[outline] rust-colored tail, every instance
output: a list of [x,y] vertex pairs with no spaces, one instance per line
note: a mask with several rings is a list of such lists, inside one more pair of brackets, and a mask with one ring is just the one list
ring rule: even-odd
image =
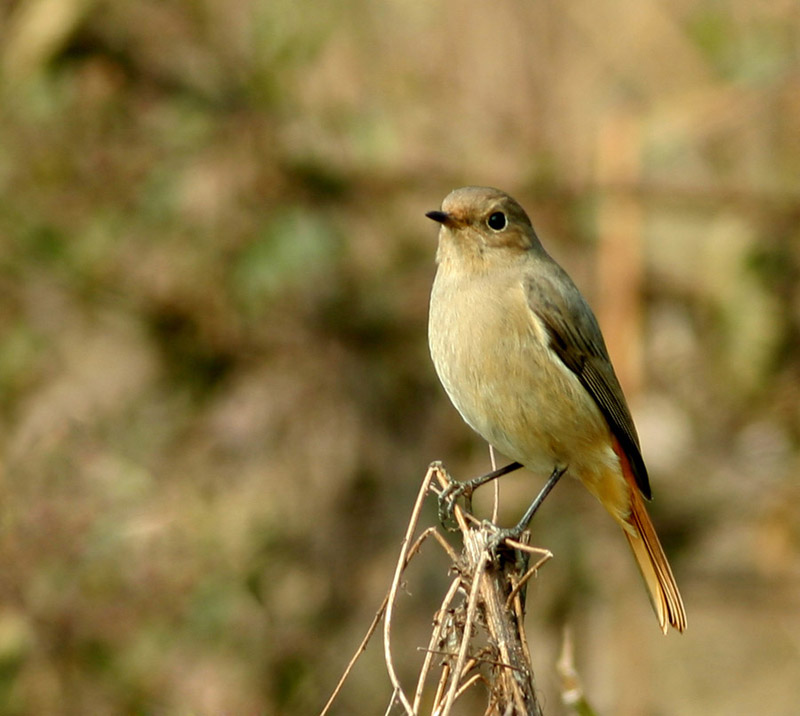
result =
[[672,572],[642,499],[634,484],[632,491],[630,523],[637,534],[625,533],[645,582],[662,631],[666,634],[670,624],[681,633],[685,630],[687,623],[683,602]]
[[680,632],[684,631],[687,625],[686,613],[680,593],[671,569],[638,489],[627,459],[615,439],[614,448],[620,458],[624,475],[629,485],[631,494],[629,524],[633,529],[625,533],[645,582],[662,631],[666,634],[670,625]]

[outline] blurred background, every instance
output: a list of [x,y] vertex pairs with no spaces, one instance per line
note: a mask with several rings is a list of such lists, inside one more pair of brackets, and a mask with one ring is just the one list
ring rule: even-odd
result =
[[[115,0],[6,0],[0,8],[0,712],[4,714],[315,714],[322,707],[390,584],[400,541],[428,462],[440,458],[457,478],[469,478],[489,469],[488,449],[462,422],[439,386],[427,355],[426,316],[437,230],[424,216],[455,186],[484,183],[506,189],[527,208],[547,249],[566,267],[595,307],[638,425],[655,495],[651,511],[685,597],[690,627],[685,635],[661,636],[624,538],[597,503],[577,484],[561,483],[533,523],[533,542],[555,553],[528,593],[529,636],[546,713],[563,714],[554,664],[565,624],[574,630],[577,663],[590,701],[604,714],[795,714],[800,696],[800,7],[794,0],[495,1]],[[410,685],[449,577],[444,556],[432,545],[414,562],[397,616],[395,662]],[[363,657],[333,711],[338,714],[382,714],[391,694],[378,642]],[[502,523],[515,522],[546,476],[504,477]],[[437,523],[432,502],[423,515],[425,525]]]

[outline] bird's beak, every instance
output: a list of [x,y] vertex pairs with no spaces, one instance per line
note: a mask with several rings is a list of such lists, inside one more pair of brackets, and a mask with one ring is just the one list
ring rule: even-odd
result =
[[428,211],[425,216],[441,224],[446,225],[450,225],[452,222],[452,217],[448,213],[438,210],[434,211]]

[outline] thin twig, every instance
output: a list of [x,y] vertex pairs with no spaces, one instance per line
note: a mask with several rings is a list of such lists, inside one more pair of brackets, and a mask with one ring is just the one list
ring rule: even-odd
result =
[[463,634],[456,664],[452,672],[451,681],[443,710],[440,716],[448,716],[454,702],[459,680],[466,658],[468,648],[471,638],[472,628],[477,610],[479,590],[478,586],[487,564],[486,558],[480,560],[475,571],[469,594],[469,599]]
[[433,647],[440,642],[444,625],[446,620],[445,617],[450,604],[455,596],[460,585],[460,577],[457,577],[452,583],[446,594],[444,599],[435,619],[435,627],[432,633],[427,652],[417,683],[417,686],[414,697],[413,708],[414,713],[417,713],[421,700],[425,682],[430,669],[430,665],[436,652]]
[[433,474],[437,472],[438,463],[432,463],[427,472],[420,489],[405,536],[404,536],[385,612],[384,627],[384,656],[390,680],[397,696],[409,716],[414,716],[411,706],[400,684],[394,668],[391,651],[391,630],[393,609],[402,574],[407,564],[406,556],[411,538],[414,533]]
[[416,554],[421,548],[424,542],[430,537],[435,537],[445,549],[448,554],[455,554],[451,547],[442,539],[435,527],[428,527],[422,532],[409,549],[406,556],[406,567],[408,565]]
[[506,540],[506,542],[517,549],[533,554],[538,554],[542,555],[538,561],[531,567],[526,572],[514,586],[511,591],[506,601],[506,609],[510,608],[512,601],[531,577],[537,572],[539,568],[553,557],[552,553],[548,550],[523,545],[513,540]]
[[[389,599],[391,589],[384,597],[364,637],[351,658],[328,700],[319,715],[325,716],[340,692],[351,672],[377,628],[383,616]],[[431,536],[435,537],[451,558],[456,556],[452,548],[442,537],[434,527],[430,527],[421,534],[408,551],[405,562],[408,563],[419,550],[426,539]]]
[[[509,547],[539,556],[538,562],[518,578],[520,560],[494,559],[488,549],[493,533],[492,524],[479,520],[457,503],[452,513],[464,540],[464,550],[460,556],[435,527],[428,527],[414,540],[426,492],[437,492],[433,479],[444,489],[453,481],[440,463],[436,462],[430,465],[422,484],[401,546],[391,586],[362,641],[320,715],[325,716],[383,617],[384,621],[384,656],[393,694],[385,712],[392,713],[396,703],[401,703],[406,716],[418,715],[436,653],[445,657],[433,702],[436,716],[450,716],[455,702],[479,681],[484,681],[488,690],[487,715],[512,714],[542,714],[536,698],[528,644],[524,631],[524,609],[520,591],[534,573],[552,556],[550,552],[512,540],[505,540]],[[396,674],[391,648],[393,613],[405,570],[427,539],[432,535],[448,556],[458,575],[452,582],[434,618],[434,626],[415,688],[413,704],[409,702]],[[479,626],[486,630],[490,646],[478,652],[500,657],[488,658],[469,652]],[[465,593],[466,604],[462,601],[454,607],[453,602],[460,589]],[[491,677],[482,671],[487,667],[492,669]],[[439,652],[438,645],[451,647]]]
[[[500,493],[500,479],[493,480],[494,486],[494,496],[491,520],[492,524],[497,524],[499,515]],[[497,468],[497,463],[494,448],[490,443],[489,445],[490,459],[492,470],[494,472]]]
[[[465,668],[465,673],[469,671],[470,665],[474,666],[476,664],[485,664],[502,668],[507,669],[515,670],[519,671],[519,668],[505,662],[496,659],[492,659],[480,656],[473,656]],[[433,655],[440,655],[444,657],[452,658],[457,657],[457,653],[441,650],[432,650]]]
[[524,657],[524,662],[529,665],[533,664],[525,628],[524,630],[524,606],[518,590],[513,601],[515,619],[518,625],[520,625],[519,631],[519,635]]
[[433,701],[434,707],[433,713],[439,716],[439,712],[437,710],[437,705],[441,703],[452,670],[446,662],[443,666],[441,675]]
[[[428,536],[428,533],[434,537],[447,554],[450,559],[452,564],[456,564],[458,561],[458,556],[452,547],[435,527],[430,527],[422,534]],[[408,560],[413,556],[412,551],[410,551]]]
[[396,688],[392,694],[391,698],[384,713],[384,716],[389,716],[394,706],[398,692]]
[[469,689],[472,685],[478,681],[483,680],[485,681],[484,677],[479,673],[476,673],[465,682],[464,682],[455,695],[454,702]]
[[388,602],[389,596],[387,592],[364,637],[349,662],[331,695],[320,713],[320,716],[325,716],[334,702],[358,659],[365,650],[368,643],[375,631],[382,618]]

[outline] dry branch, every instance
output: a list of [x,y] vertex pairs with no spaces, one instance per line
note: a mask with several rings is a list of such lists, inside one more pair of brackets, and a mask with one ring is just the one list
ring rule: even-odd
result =
[[[431,464],[423,482],[402,544],[391,587],[372,624],[322,713],[326,714],[379,622],[384,617],[384,656],[393,692],[386,713],[394,712],[398,704],[403,713],[413,716],[420,714],[427,693],[431,713],[437,716],[450,716],[456,701],[469,691],[480,689],[485,693],[485,715],[490,716],[538,715],[542,713],[535,693],[535,682],[524,627],[524,584],[552,555],[547,551],[509,540],[497,547],[496,530],[491,523],[481,522],[457,505],[454,514],[463,543],[462,553],[457,555],[437,529],[428,528],[414,541],[424,499],[435,479],[443,490],[452,481],[443,466],[436,462]],[[423,542],[431,536],[442,546],[456,575],[433,619],[433,628],[412,700],[398,679],[392,647],[394,608],[405,570]],[[534,556],[537,562],[528,570],[529,556]],[[436,667],[439,671],[435,689],[433,684]]]

